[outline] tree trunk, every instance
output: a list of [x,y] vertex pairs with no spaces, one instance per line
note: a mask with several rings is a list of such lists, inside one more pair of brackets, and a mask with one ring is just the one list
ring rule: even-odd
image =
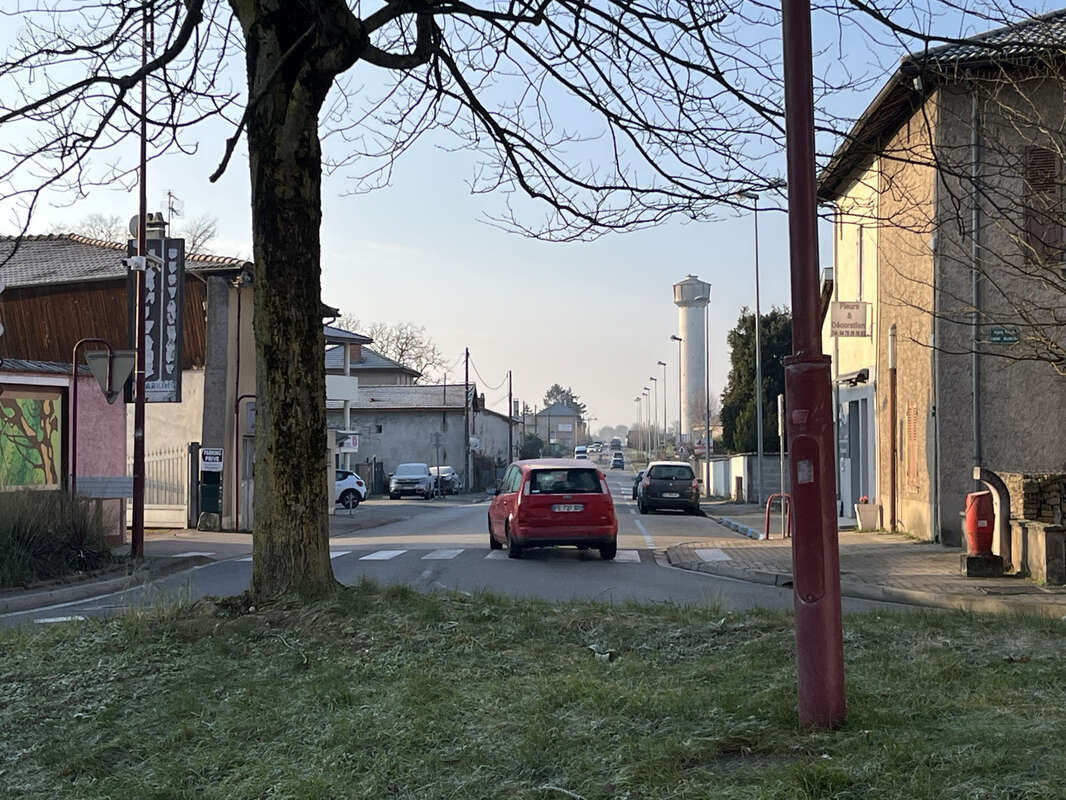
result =
[[262,601],[290,593],[312,599],[336,587],[329,558],[327,461],[324,352],[320,285],[321,157],[317,117],[333,76],[318,75],[301,52],[300,33],[308,28],[314,13],[302,4],[268,2],[233,3],[245,28],[250,105],[247,126],[252,195],[257,422],[256,426],[252,598]]

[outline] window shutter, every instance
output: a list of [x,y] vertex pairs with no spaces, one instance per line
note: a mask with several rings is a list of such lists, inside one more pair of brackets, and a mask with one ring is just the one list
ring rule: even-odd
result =
[[918,409],[916,404],[912,402],[907,404],[906,415],[906,483],[908,490],[914,492],[918,491],[918,450],[917,446],[918,436]]
[[1054,150],[1037,146],[1026,146],[1025,151],[1025,228],[1026,258],[1027,263],[1056,264],[1063,260],[1063,223],[1060,196],[1060,157]]

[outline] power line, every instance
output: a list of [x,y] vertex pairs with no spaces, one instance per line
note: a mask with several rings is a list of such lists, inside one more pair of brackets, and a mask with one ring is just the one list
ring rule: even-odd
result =
[[485,379],[481,375],[472,359],[471,358],[470,365],[477,377],[481,380],[483,387],[489,390],[494,391],[499,389],[505,385],[507,381],[506,374],[498,385],[492,385]]

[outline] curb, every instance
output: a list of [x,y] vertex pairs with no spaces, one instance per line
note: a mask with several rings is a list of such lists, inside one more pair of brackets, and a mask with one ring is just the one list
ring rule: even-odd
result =
[[144,568],[115,577],[104,579],[89,579],[48,589],[35,590],[0,598],[0,614],[17,613],[47,606],[76,601],[137,587],[151,581],[207,563],[213,563],[213,559],[201,556],[177,559],[166,556],[167,562],[154,567]]
[[[1014,614],[1066,620],[1066,603],[1018,602],[999,598],[937,593],[851,581],[841,580],[841,596],[882,602],[979,613]],[[684,544],[667,547],[666,556],[672,567],[765,585],[789,588],[793,585],[792,574],[748,569],[685,557],[683,553]]]
[[728,528],[749,538],[757,540],[765,540],[765,532],[758,531],[750,527],[737,522],[729,517],[720,517],[706,512],[706,516],[716,522]]

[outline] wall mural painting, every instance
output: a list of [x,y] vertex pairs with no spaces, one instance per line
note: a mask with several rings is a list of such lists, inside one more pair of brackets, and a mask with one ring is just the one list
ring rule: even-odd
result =
[[0,486],[26,486],[59,487],[62,472],[61,422],[62,416],[62,395],[58,392],[6,387],[0,397]]

